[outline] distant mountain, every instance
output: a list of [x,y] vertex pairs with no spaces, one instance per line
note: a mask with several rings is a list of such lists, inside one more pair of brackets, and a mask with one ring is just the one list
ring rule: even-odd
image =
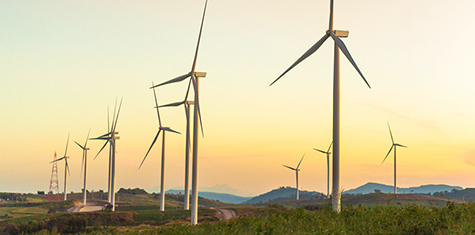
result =
[[437,197],[453,199],[462,200],[475,201],[475,188],[465,188],[467,189],[460,190],[454,189],[456,190],[447,191],[449,190],[445,191],[438,192],[433,194],[433,196]]
[[[296,196],[296,188],[288,187],[281,187],[279,188],[252,198],[252,199],[249,200],[242,203],[245,204],[262,203],[269,202],[275,202],[282,201],[295,200]],[[302,199],[308,199],[325,196],[323,194],[318,192],[312,191],[299,191],[299,198]]]
[[[449,191],[449,192],[453,189],[457,190],[461,190],[464,188],[457,186],[452,186],[440,184],[436,185],[433,184],[429,185],[424,185],[417,187],[401,188],[397,187],[397,193],[405,193],[422,194],[426,194],[444,191]],[[374,193],[375,189],[379,189],[383,193],[394,193],[394,186],[381,184],[377,183],[371,183],[371,182],[357,188],[346,191],[342,194],[363,194]]]
[[[225,193],[205,192],[198,192],[198,196],[209,199],[229,203],[239,204],[250,199],[252,197],[243,197]],[[171,189],[166,191],[166,193],[173,194],[184,194],[184,190],[177,190]]]

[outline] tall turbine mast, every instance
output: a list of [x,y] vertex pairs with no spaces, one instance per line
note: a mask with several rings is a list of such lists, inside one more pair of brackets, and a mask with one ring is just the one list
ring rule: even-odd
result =
[[159,106],[159,108],[166,107],[176,107],[182,105],[183,105],[185,111],[186,123],[186,127],[185,150],[185,175],[184,198],[184,210],[189,210],[189,196],[190,198],[189,189],[190,191],[189,184],[189,165],[190,161],[189,157],[191,148],[190,137],[190,105],[194,105],[194,101],[189,101],[188,98],[189,91],[190,89],[191,81],[190,79],[188,86],[188,88],[186,92],[184,100],[180,102],[177,102]]
[[333,15],[334,1],[330,0],[330,18],[329,27],[324,36],[311,47],[295,62],[275,80],[269,85],[271,86],[294,67],[318,50],[329,37],[331,37],[335,43],[334,48],[334,72],[333,95],[333,167],[332,200],[332,206],[334,211],[339,212],[340,210],[341,195],[340,184],[340,113],[340,61],[339,54],[340,49],[360,75],[369,88],[371,88],[356,64],[348,50],[343,42],[340,38],[344,38],[348,37],[349,33],[348,31],[338,30],[333,30]]
[[[155,89],[153,89],[154,97],[156,106],[155,107],[157,111],[157,115],[159,126],[158,131],[154,139],[143,160],[139,167],[139,169],[140,169],[159,136],[161,131],[163,130],[162,139],[162,145],[161,166],[161,174],[160,195],[160,211],[164,211],[165,209],[165,155],[165,136],[166,132],[170,132],[180,134],[180,133],[168,127],[162,127],[160,115],[159,111],[159,107],[156,94]],[[152,82],[152,87],[154,86]]]
[[329,180],[330,176],[329,175],[330,169],[329,158],[331,157],[329,157],[331,153],[330,150],[332,146],[333,143],[331,143],[327,151],[325,151],[314,148],[314,150],[320,152],[324,154],[326,154],[327,158],[327,195],[326,195],[328,199],[329,195],[329,184],[330,186]]
[[396,179],[396,147],[402,147],[406,148],[408,147],[394,142],[394,140],[389,123],[390,122],[387,122],[389,131],[390,132],[391,142],[392,140],[392,145],[389,151],[381,164],[381,166],[394,148],[394,194],[397,194]]
[[201,118],[199,98],[199,77],[206,77],[206,72],[197,72],[195,71],[198,55],[199,48],[204,21],[206,12],[207,4],[207,0],[206,0],[203,12],[199,34],[193,62],[191,69],[188,73],[165,82],[152,87],[153,88],[163,85],[182,81],[190,77],[193,85],[194,91],[194,108],[193,127],[192,168],[192,185],[191,218],[191,224],[195,226],[198,222],[198,155],[198,138],[200,130],[199,131],[198,125],[202,126],[201,127],[201,132],[203,137],[204,135],[203,128]]

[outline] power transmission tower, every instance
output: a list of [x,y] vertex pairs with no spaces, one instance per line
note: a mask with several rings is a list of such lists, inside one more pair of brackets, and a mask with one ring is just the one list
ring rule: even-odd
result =
[[[54,201],[60,201],[59,190],[58,175],[57,162],[53,162],[50,184],[48,194],[48,200],[49,202]],[[57,157],[56,152],[55,152],[53,161],[56,160]]]

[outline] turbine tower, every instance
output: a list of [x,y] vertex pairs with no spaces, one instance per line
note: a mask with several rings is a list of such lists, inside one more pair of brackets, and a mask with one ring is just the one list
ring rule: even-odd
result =
[[207,4],[207,0],[206,0],[203,12],[199,34],[193,62],[190,72],[184,75],[175,78],[160,84],[154,86],[150,88],[153,88],[168,84],[182,81],[190,77],[193,85],[194,91],[194,105],[193,130],[192,165],[192,189],[191,222],[192,225],[196,225],[198,222],[198,155],[198,138],[199,132],[198,125],[201,125],[201,132],[204,137],[203,128],[201,120],[200,106],[199,101],[199,77],[206,77],[206,72],[195,72],[196,65],[200,42],[206,10]]
[[83,146],[79,144],[79,143],[75,141],[75,142],[83,151],[83,155],[81,169],[81,173],[84,165],[84,174],[83,199],[83,205],[86,205],[87,195],[87,151],[91,149],[87,148],[87,143],[89,138],[90,130],[89,130],[85,143]]
[[296,173],[296,200],[299,200],[299,190],[298,185],[299,187],[298,181],[299,183],[298,178],[298,172],[300,171],[299,167],[305,155],[306,154],[304,154],[296,168],[294,168],[284,165],[283,166],[290,169],[295,171]]
[[68,200],[67,199],[67,175],[70,174],[69,168],[68,161],[69,156],[67,156],[67,152],[69,140],[70,134],[68,134],[68,137],[65,151],[64,156],[58,159],[51,162],[49,163],[52,163],[60,161],[64,159],[65,163],[65,167],[64,186],[64,201]]
[[329,162],[329,157],[331,153],[330,150],[333,143],[331,143],[327,151],[325,153],[325,151],[314,148],[314,150],[315,150],[324,154],[326,154],[327,158],[327,199],[329,196],[329,176],[330,178],[329,171],[330,167]]
[[[108,133],[107,133],[95,138],[89,138],[92,140],[105,140],[105,143],[96,155],[94,159],[98,156],[108,143],[110,145],[109,154],[109,163],[108,186],[108,196],[109,194],[108,200],[112,207],[112,211],[115,211],[115,166],[116,140],[120,139],[118,135],[119,133],[115,131],[117,126],[117,123],[122,103],[122,98],[121,100],[116,114],[117,103],[117,99],[116,101],[113,116],[112,123],[109,129],[109,118],[108,119]],[[107,116],[109,117],[109,111]]]
[[184,198],[184,210],[189,210],[189,196],[190,198],[189,189],[189,161],[190,163],[189,156],[191,147],[190,144],[190,105],[194,105],[194,102],[188,100],[188,96],[191,83],[191,80],[190,80],[186,94],[184,100],[180,102],[177,102],[159,106],[159,108],[166,107],[174,107],[178,106],[183,105],[185,111],[186,121],[186,128],[185,151],[185,175]]
[[392,145],[389,151],[381,164],[381,166],[394,148],[394,194],[397,194],[396,179],[396,147],[402,147],[406,148],[408,147],[394,142],[393,136],[391,130],[391,129],[388,121],[388,126],[391,138],[392,144]]
[[[158,103],[155,91],[155,89],[153,89],[157,113],[157,114],[159,125],[158,131],[153,141],[144,158],[139,167],[139,169],[140,169],[144,162],[159,136],[160,133],[163,129],[162,140],[162,146],[161,167],[161,176],[160,195],[160,211],[164,211],[165,209],[165,187],[164,189],[165,181],[165,135],[167,131],[170,132],[180,134],[180,133],[168,127],[162,127],[161,122]],[[153,84],[152,82],[152,86],[153,88]]]
[[283,73],[269,85],[271,86],[294,67],[318,50],[323,43],[330,37],[335,41],[334,48],[334,73],[333,96],[333,168],[332,201],[332,206],[334,211],[339,212],[340,210],[341,195],[340,190],[340,66],[339,51],[341,50],[363,79],[370,89],[371,88],[353,59],[351,55],[343,42],[340,38],[345,38],[349,36],[349,31],[343,30],[333,30],[333,11],[334,1],[330,0],[330,13],[329,28],[323,37],[318,41]]

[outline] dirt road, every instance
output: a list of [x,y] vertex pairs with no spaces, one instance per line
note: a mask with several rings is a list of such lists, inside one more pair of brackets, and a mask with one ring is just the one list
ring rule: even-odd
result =
[[232,218],[238,217],[237,216],[236,214],[235,211],[228,209],[216,209],[217,211],[221,213],[221,220],[226,221]]

